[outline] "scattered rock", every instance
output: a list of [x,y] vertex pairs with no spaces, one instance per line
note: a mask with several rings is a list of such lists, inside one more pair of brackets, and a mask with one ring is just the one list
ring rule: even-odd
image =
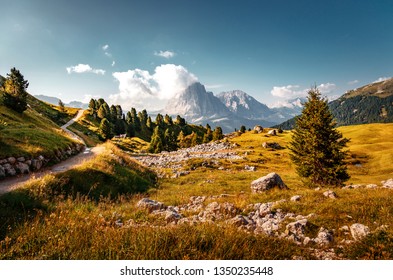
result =
[[304,238],[304,235],[307,223],[308,223],[308,221],[307,219],[304,219],[297,221],[287,224],[286,227],[285,233],[288,237],[289,236],[293,235],[295,238],[295,240],[297,240],[301,238]]
[[137,203],[137,207],[146,209],[150,212],[154,211],[155,210],[165,209],[166,208],[163,203],[148,199],[149,198],[143,198]]
[[329,198],[334,199],[338,198],[337,194],[334,192],[330,190],[326,191],[323,193],[324,196]]
[[19,162],[25,162],[25,157],[18,157],[17,160]]
[[2,165],[4,166],[3,167],[5,171],[6,176],[15,176],[17,173],[15,169],[10,165],[12,164],[7,163]]
[[28,174],[29,172],[29,166],[26,164],[22,162],[18,162],[15,166],[15,168],[17,172],[17,173],[24,174]]
[[167,209],[165,212],[165,219],[167,223],[176,223],[181,219],[184,217],[176,211],[172,209],[172,210]]
[[364,225],[359,223],[355,223],[350,226],[350,231],[353,238],[356,241],[360,240],[367,236],[370,232],[370,231],[368,227]]
[[5,170],[1,164],[0,167],[0,178],[2,178],[6,176],[6,174]]
[[282,147],[279,143],[275,142],[265,142],[261,145],[266,149],[269,148],[277,150],[278,149],[282,149]]
[[33,159],[31,162],[31,169],[35,171],[38,170],[40,170],[41,169],[43,165],[43,161],[39,159]]
[[251,171],[252,172],[256,171],[256,167],[254,166],[245,165],[245,170],[247,171]]
[[228,221],[228,223],[233,225],[237,227],[245,226],[249,224],[249,220],[244,216],[242,215],[238,215]]
[[255,125],[257,126],[254,126],[254,131],[257,133],[262,133],[263,131],[263,127],[259,125]]
[[300,195],[294,195],[296,196],[292,196],[290,200],[293,201],[300,201],[301,197]]
[[334,241],[333,232],[333,231],[326,229],[322,227],[321,227],[318,233],[316,238],[313,240],[319,245],[327,245],[333,242]]
[[366,189],[375,189],[379,187],[375,184],[368,184],[367,186],[366,184]]
[[386,181],[383,181],[381,182],[383,186],[381,187],[386,188],[393,189],[393,178],[390,179]]
[[252,182],[251,185],[252,192],[258,193],[261,192],[266,191],[275,187],[277,187],[280,189],[288,189],[288,188],[282,180],[280,176],[276,173],[273,172]]
[[276,136],[277,134],[277,132],[274,128],[272,131],[271,129],[268,133],[268,135]]
[[12,165],[16,163],[16,158],[14,157],[9,157],[7,160],[9,164],[13,164]]

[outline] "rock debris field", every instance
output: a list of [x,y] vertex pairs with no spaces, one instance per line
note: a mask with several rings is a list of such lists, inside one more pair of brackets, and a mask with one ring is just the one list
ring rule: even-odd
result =
[[[152,215],[157,216],[164,224],[163,226],[173,226],[187,224],[191,226],[201,223],[225,223],[252,234],[261,234],[291,241],[300,246],[309,246],[314,256],[318,259],[343,259],[340,255],[335,253],[335,248],[358,241],[370,234],[370,230],[368,226],[358,223],[343,225],[337,230],[317,226],[309,221],[316,218],[316,214],[301,215],[290,212],[285,212],[280,208],[280,204],[288,202],[295,203],[302,200],[302,196],[296,194],[288,201],[284,199],[270,202],[250,204],[244,209],[237,208],[234,204],[227,202],[222,202],[223,198],[231,195],[225,194],[213,196],[193,196],[189,198],[189,204],[173,206],[147,198],[143,198],[137,203],[137,207],[145,210]],[[191,148],[179,150],[175,152],[163,152],[157,155],[138,156],[134,158],[157,171],[161,168],[171,168],[174,174],[173,178],[188,174],[190,171],[181,171],[183,161],[197,158],[215,160],[221,159],[234,160],[244,159],[232,150],[238,145],[227,142],[215,142],[199,145]],[[250,183],[251,192],[260,193],[273,188],[284,190],[288,188],[277,173],[271,173]],[[148,223],[138,224],[132,220],[124,221],[118,219],[117,226],[122,227],[157,226]],[[330,199],[338,199],[336,193],[330,190],[321,191],[321,196]],[[349,185],[342,188],[344,189],[371,188],[380,188],[376,185]],[[393,178],[382,182],[382,188],[393,188]],[[346,238],[335,239],[338,233]],[[294,259],[299,258],[294,255]]]

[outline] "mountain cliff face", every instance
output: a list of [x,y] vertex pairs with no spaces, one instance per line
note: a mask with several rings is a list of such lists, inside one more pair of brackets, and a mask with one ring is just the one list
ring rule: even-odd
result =
[[223,92],[217,95],[220,100],[229,110],[237,115],[237,116],[249,119],[267,119],[270,115],[274,113],[271,109],[264,104],[260,103],[256,99],[244,92],[240,90],[233,90],[235,91]]
[[187,88],[184,92],[172,99],[168,101],[167,105],[164,110],[165,113],[172,115],[180,115],[188,119],[195,120],[201,118],[208,119],[218,117],[227,117],[231,114],[218,98],[214,96],[212,92],[206,92],[205,88],[202,84],[198,83],[194,83]]
[[231,132],[243,125],[247,127],[252,127],[257,124],[264,126],[271,126],[273,123],[258,119],[253,120],[239,115],[235,112],[230,110],[221,102],[219,98],[215,96],[210,92],[206,92],[205,87],[199,83],[195,83],[191,85],[183,92],[174,98],[169,100],[165,108],[161,113],[168,114],[174,116],[179,115],[185,118],[189,122],[196,124],[206,125],[208,122],[212,127],[221,126],[225,133]]

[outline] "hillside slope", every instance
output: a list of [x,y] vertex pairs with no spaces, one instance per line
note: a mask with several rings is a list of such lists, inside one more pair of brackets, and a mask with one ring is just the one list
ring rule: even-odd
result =
[[59,124],[65,123],[71,118],[75,110],[71,109],[67,112],[61,112],[57,110],[55,106],[51,106],[29,95],[28,98],[28,109],[20,114],[4,106],[1,97],[0,101],[0,159],[11,157],[24,157],[29,158],[36,157],[41,155],[51,157],[59,150],[64,150],[76,143],[71,139],[60,129]]

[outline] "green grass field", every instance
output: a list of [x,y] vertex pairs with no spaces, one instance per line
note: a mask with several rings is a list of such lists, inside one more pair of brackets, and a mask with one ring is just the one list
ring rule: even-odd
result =
[[34,157],[40,155],[51,155],[55,149],[62,149],[73,143],[73,140],[68,137],[60,128],[59,126],[33,109],[29,108],[21,114],[17,113],[6,107],[0,104],[0,158],[12,156],[17,156]]

